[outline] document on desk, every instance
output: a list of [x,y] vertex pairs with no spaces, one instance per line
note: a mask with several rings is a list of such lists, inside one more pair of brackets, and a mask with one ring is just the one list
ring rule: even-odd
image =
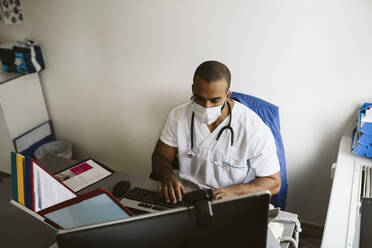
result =
[[113,173],[114,171],[106,166],[90,158],[68,169],[58,173],[54,175],[66,185],[76,192],[92,184],[105,178]]
[[36,212],[46,208],[62,202],[76,197],[76,194],[62,183],[36,162],[32,160],[32,172],[33,176],[32,180],[33,190],[33,210]]

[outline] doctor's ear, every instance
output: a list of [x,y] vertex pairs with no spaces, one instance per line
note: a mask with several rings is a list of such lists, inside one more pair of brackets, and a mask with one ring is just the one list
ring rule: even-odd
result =
[[232,92],[233,91],[227,91],[226,99],[229,100],[231,96]]

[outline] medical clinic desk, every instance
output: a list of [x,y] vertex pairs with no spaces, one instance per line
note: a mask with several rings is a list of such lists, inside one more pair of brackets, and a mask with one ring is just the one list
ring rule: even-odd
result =
[[[14,206],[9,202],[11,198],[11,177],[0,172],[0,247],[32,247],[39,248],[52,246],[53,248],[58,246],[53,245],[56,241],[56,231],[47,225],[41,222],[34,217]],[[79,194],[85,193],[97,188],[103,188],[112,192],[113,188],[119,181],[125,180],[131,182],[131,187],[139,187],[151,189],[154,189],[160,184],[156,181],[150,180],[145,177],[134,176],[119,172],[116,172],[108,177],[80,191]],[[67,159],[54,156],[44,156],[39,162],[53,174],[64,169],[78,162]],[[294,224],[285,225],[284,235],[291,236],[294,229]],[[283,243],[280,247],[288,247],[288,243]]]
[[[27,213],[9,203],[12,196],[11,176],[0,172],[0,247],[26,247],[30,248],[33,247],[37,248],[48,247],[55,243],[56,231]],[[138,177],[118,172],[115,173],[104,179],[80,191],[79,194],[85,193],[97,188],[103,188],[111,191],[117,182],[124,180],[130,181],[132,186],[151,188],[157,187],[158,183],[143,177]],[[53,156],[46,156],[39,161],[42,165],[52,173],[55,173],[69,167],[77,162],[71,160]]]

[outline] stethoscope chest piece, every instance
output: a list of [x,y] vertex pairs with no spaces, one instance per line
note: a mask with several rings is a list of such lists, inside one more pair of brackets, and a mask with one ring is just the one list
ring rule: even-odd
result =
[[190,158],[192,158],[196,156],[196,154],[194,150],[193,149],[189,149],[187,153],[187,157]]

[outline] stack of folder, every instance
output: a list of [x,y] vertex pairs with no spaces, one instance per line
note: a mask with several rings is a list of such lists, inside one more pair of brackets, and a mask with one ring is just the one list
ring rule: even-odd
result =
[[63,201],[71,199],[77,196],[76,193],[61,182],[35,161],[33,159],[18,153],[12,152],[11,155],[12,188],[12,196],[13,200],[33,211],[37,212],[43,209],[59,203]]
[[357,126],[354,131],[353,136],[352,148],[352,152],[358,155],[369,157],[372,157],[372,103],[365,103],[358,112],[358,121]]
[[[12,152],[11,157],[12,185],[12,198],[11,203],[31,215],[57,229],[67,228],[99,223],[119,219],[127,218],[134,215],[124,206],[109,192],[103,189],[97,189],[78,196],[76,192],[69,187],[62,181],[48,171],[36,161],[28,157],[18,153]],[[87,160],[73,167],[72,169],[82,169],[87,166]],[[67,210],[61,212],[62,218],[58,210],[67,208]],[[95,170],[101,169],[102,171],[104,167],[98,167],[98,162]],[[88,159],[88,162],[96,163],[93,159]],[[108,170],[110,176],[113,173]],[[84,201],[83,205],[78,204]],[[103,174],[103,178],[108,175]],[[57,214],[53,215],[54,212],[58,212]]]

